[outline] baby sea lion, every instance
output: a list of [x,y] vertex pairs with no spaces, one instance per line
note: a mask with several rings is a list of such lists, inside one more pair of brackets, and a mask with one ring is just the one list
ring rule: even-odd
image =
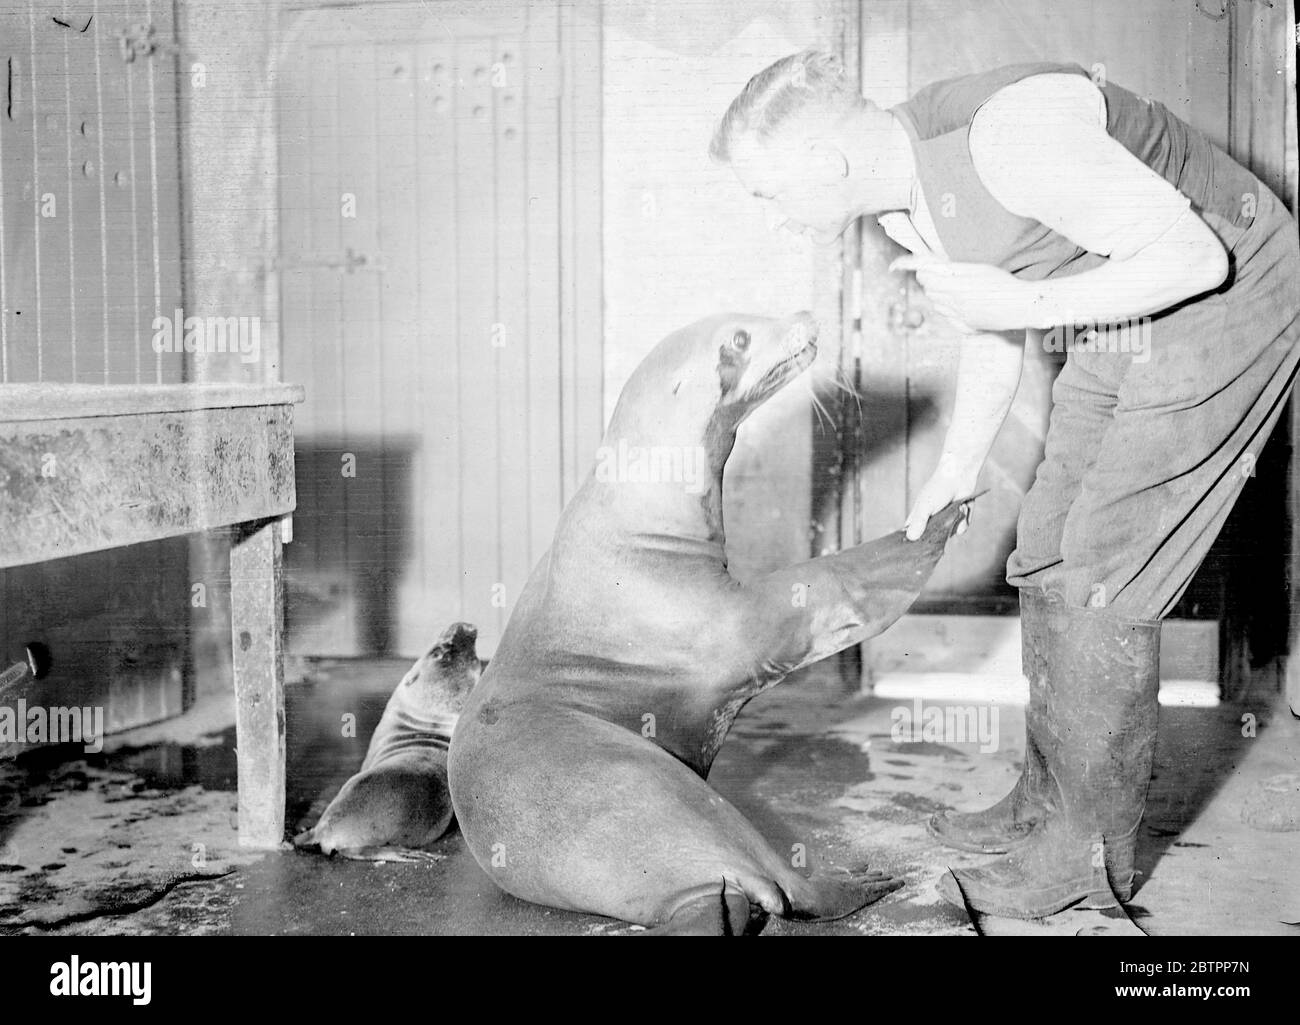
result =
[[489,667],[468,701],[453,736],[448,775],[457,819],[475,859],[499,886],[518,897],[555,907],[604,915],[668,932],[744,932],[753,910],[804,919],[831,919],[848,914],[903,885],[875,871],[801,873],[704,779],[740,707],[791,672],[882,632],[912,605],[964,512],[955,503],[931,519],[922,539],[908,543],[901,531],[868,544],[798,564],[742,584],[728,573],[722,517],[722,474],[742,420],[814,362],[816,324],[803,312],[784,320],[738,315],[713,316],[668,336],[643,361],[624,388],[593,471],[563,512],[551,548],[532,572]]
[[447,781],[447,749],[462,704],[479,679],[482,664],[475,653],[476,627],[454,622],[405,675],[390,698],[373,735],[360,771],[347,781],[313,827],[294,838],[297,847],[317,846],[324,853],[370,860],[411,860],[445,833],[453,816]]

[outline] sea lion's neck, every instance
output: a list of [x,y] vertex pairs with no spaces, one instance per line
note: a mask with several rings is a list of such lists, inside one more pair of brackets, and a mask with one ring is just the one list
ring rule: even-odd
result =
[[735,432],[712,423],[703,428],[672,430],[671,425],[655,424],[653,431],[614,423],[604,438],[590,484],[593,499],[616,514],[614,518],[622,533],[673,539],[688,543],[702,543],[721,548],[725,543],[722,496],[725,465],[735,441]]

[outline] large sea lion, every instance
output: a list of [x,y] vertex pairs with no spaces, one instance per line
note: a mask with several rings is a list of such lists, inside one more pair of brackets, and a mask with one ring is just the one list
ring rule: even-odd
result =
[[815,360],[816,324],[803,312],[784,320],[738,315],[715,315],[668,336],[638,367],[623,390],[594,470],[563,512],[551,547],[531,574],[485,675],[467,702],[452,740],[448,772],[456,817],[475,859],[501,888],[526,900],[678,932],[743,932],[754,905],[763,912],[812,920],[842,917],[903,885],[875,871],[799,873],[704,779],[740,707],[792,671],[880,633],[913,603],[962,515],[955,504],[932,518],[921,540],[909,543],[901,533],[740,583],[728,573],[722,517],[722,473],[742,420]]
[[294,837],[295,846],[318,846],[323,853],[372,860],[405,860],[433,843],[446,832],[453,815],[447,784],[447,749],[461,706],[479,679],[482,664],[476,654],[477,628],[467,623],[453,623],[407,673],[395,689],[372,736],[362,768],[346,782],[313,827]]

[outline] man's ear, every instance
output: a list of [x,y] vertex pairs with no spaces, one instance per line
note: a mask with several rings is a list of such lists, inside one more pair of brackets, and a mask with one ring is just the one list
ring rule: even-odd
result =
[[847,178],[849,174],[849,164],[848,157],[840,147],[835,143],[825,139],[815,139],[809,143],[810,151],[821,166],[825,168],[829,176]]

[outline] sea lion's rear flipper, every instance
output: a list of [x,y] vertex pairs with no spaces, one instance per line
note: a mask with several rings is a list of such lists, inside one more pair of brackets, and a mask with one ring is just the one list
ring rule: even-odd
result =
[[782,674],[794,670],[878,635],[900,618],[915,601],[944,553],[947,542],[968,514],[970,499],[950,504],[930,518],[921,538],[909,542],[902,530],[840,552],[816,558],[758,578],[743,589],[747,604],[744,619],[753,651]]
[[790,918],[803,920],[830,921],[845,917],[903,887],[905,882],[880,871],[868,871],[864,868],[857,871],[829,871],[816,874],[806,881],[807,885],[790,892],[791,907]]
[[724,880],[707,888],[679,895],[679,901],[664,923],[639,935],[712,935],[743,935],[749,923],[751,909],[748,898],[742,890],[729,886]]

